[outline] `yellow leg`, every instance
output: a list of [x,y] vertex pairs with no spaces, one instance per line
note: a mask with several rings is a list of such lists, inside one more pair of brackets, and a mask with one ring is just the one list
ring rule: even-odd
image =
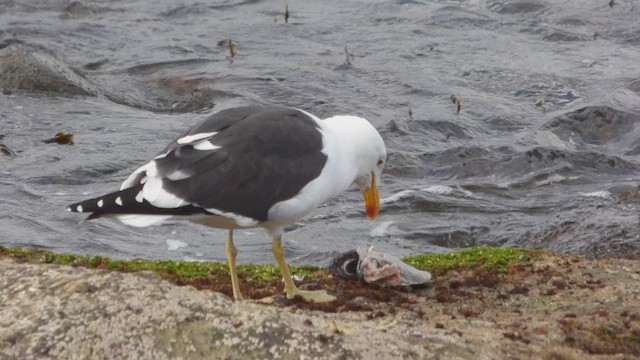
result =
[[235,300],[242,300],[243,298],[239,286],[239,282],[236,269],[236,264],[237,250],[233,243],[233,230],[229,230],[229,233],[226,245],[226,254],[231,277],[232,288],[233,294]]
[[296,296],[300,296],[307,301],[316,302],[329,302],[337,299],[323,290],[315,291],[307,291],[298,289],[292,279],[285,261],[281,236],[273,239],[272,247],[273,253],[282,274],[287,298],[291,299]]

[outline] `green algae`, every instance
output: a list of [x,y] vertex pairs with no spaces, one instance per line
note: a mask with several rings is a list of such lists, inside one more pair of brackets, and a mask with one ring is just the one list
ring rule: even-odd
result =
[[631,345],[636,345],[640,344],[640,339],[632,334],[617,334],[615,331],[608,327],[603,325],[598,325],[594,330],[596,334],[603,335],[613,340],[620,341],[627,343]]
[[[115,260],[99,256],[88,256],[54,253],[40,250],[15,247],[7,248],[0,245],[0,255],[8,256],[25,260],[51,264],[78,266],[127,272],[151,271],[166,277],[189,279],[207,278],[215,275],[228,276],[228,268],[226,263],[212,262],[194,262],[163,260]],[[276,265],[244,264],[237,267],[239,276],[245,275],[249,279],[255,281],[268,281],[280,278],[280,271]],[[308,278],[319,278],[318,272],[322,269],[315,266],[289,266],[292,275]]]
[[436,274],[444,273],[450,270],[463,269],[468,270],[482,268],[493,271],[500,272],[506,272],[511,265],[528,263],[535,255],[543,253],[539,251],[517,248],[508,248],[484,246],[480,246],[456,252],[437,254],[429,254],[412,256],[402,259],[408,264],[422,270],[426,270]]
[[[212,262],[192,262],[165,260],[115,260],[100,256],[89,256],[54,253],[40,250],[15,247],[11,248],[0,246],[0,255],[8,256],[25,260],[52,264],[78,266],[127,272],[152,271],[164,277],[183,279],[198,279],[216,277],[222,279],[228,277],[228,268],[226,263]],[[542,252],[515,248],[486,247],[482,246],[451,253],[418,255],[405,258],[402,260],[419,269],[426,270],[436,274],[441,274],[451,270],[484,268],[492,271],[505,272],[511,265],[528,262],[532,257]],[[237,267],[239,276],[243,276],[252,281],[263,282],[279,279],[281,275],[277,266],[273,264],[242,264]],[[328,269],[315,266],[290,266],[290,270],[293,275],[307,279],[320,279],[328,275]]]

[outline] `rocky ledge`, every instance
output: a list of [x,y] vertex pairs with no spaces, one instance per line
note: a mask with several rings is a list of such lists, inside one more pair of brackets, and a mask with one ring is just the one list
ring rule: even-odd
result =
[[181,286],[148,271],[132,273],[65,265],[45,264],[0,254],[0,358],[39,359],[179,359],[360,359],[423,359],[430,358],[453,359],[590,359],[625,359],[640,355],[640,261],[625,259],[589,259],[540,253],[520,263],[511,265],[500,271],[490,271],[481,266],[469,269],[451,269],[436,274],[434,285],[426,288],[392,290],[376,288],[326,277],[329,289],[354,289],[339,307],[315,307],[296,301],[281,300],[268,306],[254,301],[232,302],[227,295],[215,291],[199,290],[193,285]]

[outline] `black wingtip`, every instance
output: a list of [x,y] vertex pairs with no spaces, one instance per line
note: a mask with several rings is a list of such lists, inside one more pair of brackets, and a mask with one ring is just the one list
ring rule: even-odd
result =
[[86,221],[95,219],[99,218],[104,217],[104,213],[101,213],[96,212],[92,213],[84,219],[86,220]]
[[78,213],[129,213],[131,209],[127,209],[132,206],[123,206],[126,205],[137,205],[136,196],[142,189],[142,185],[138,185],[133,187],[94,198],[85,200],[77,203],[72,204],[67,207],[67,211]]
[[104,217],[108,217],[120,214],[170,215],[211,214],[201,208],[190,205],[174,208],[159,208],[151,204],[140,195],[144,185],[140,184],[129,188],[73,204],[67,207],[67,211],[78,213],[85,213],[90,214],[87,219],[88,220]]
[[82,203],[74,203],[76,204],[72,204],[67,207],[66,210],[70,212],[76,212],[76,213],[80,212],[84,212],[83,209]]

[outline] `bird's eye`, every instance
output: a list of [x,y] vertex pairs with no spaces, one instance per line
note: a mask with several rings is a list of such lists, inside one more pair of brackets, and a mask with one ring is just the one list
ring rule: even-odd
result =
[[383,164],[383,160],[379,159],[381,160],[378,160],[377,165],[379,166]]

